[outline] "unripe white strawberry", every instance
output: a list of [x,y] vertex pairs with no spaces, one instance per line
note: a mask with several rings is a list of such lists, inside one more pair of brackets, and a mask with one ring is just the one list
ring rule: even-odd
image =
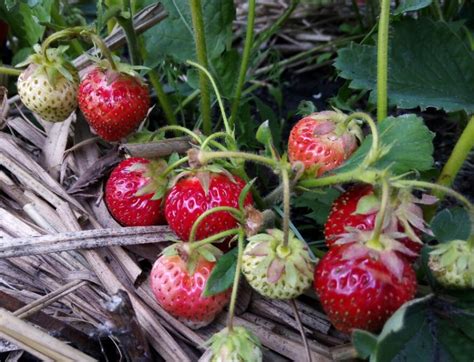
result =
[[38,47],[37,53],[29,57],[25,64],[30,64],[20,75],[17,83],[18,93],[24,105],[30,110],[38,114],[42,119],[52,122],[59,122],[63,121],[76,109],[77,105],[76,94],[78,86],[79,80],[78,74],[75,68],[62,58],[62,52],[64,52],[64,48],[52,49],[48,49],[48,60],[46,60]]
[[307,245],[290,233],[288,246],[283,246],[283,231],[276,229],[272,229],[263,234],[259,234],[249,238],[249,242],[244,251],[243,258],[242,271],[250,285],[261,294],[269,298],[282,299],[292,299],[302,294],[307,288],[311,286],[313,280],[314,264],[311,260]]
[[465,289],[474,288],[474,253],[467,242],[462,240],[455,240],[438,245],[430,252],[428,265],[436,279],[443,287],[452,288]]
[[207,359],[203,361],[218,362],[262,362],[262,353],[260,343],[257,337],[243,327],[239,326],[234,326],[231,331],[229,328],[225,328],[211,337],[211,339],[206,343],[209,344],[212,352]]

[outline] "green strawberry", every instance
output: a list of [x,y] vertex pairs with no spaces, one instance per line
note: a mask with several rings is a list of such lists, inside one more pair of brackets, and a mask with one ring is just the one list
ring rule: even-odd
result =
[[467,242],[462,240],[455,240],[437,245],[430,253],[428,264],[433,274],[438,282],[445,287],[463,289],[474,288],[474,253]]
[[268,297],[278,299],[291,299],[296,297],[303,293],[307,288],[311,286],[313,280],[314,264],[311,260],[307,245],[290,233],[288,247],[283,246],[283,231],[276,229],[271,229],[265,233],[256,235],[249,238],[249,242],[244,251],[243,260],[242,271],[250,285],[261,294]]
[[262,353],[260,343],[257,337],[243,327],[237,326],[229,330],[229,328],[225,328],[219,332],[213,335],[207,343],[210,345],[212,353],[206,361],[215,362],[258,362],[262,361]]
[[30,110],[36,113],[42,118],[47,121],[54,122],[59,122],[64,121],[77,107],[76,94],[79,81],[79,77],[76,69],[69,62],[64,59],[63,54],[68,47],[50,48],[47,51],[48,57],[45,57],[38,45],[35,47],[36,53],[32,55],[23,63],[18,66],[29,65],[19,76],[17,84],[18,92],[22,102]]

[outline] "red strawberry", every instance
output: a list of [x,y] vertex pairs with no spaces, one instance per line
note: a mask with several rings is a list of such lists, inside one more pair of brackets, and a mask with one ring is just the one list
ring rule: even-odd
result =
[[[374,192],[372,185],[366,184],[361,184],[352,187],[338,197],[333,204],[325,226],[325,236],[328,247],[332,247],[337,241],[341,239],[342,235],[348,232],[347,227],[370,231],[374,229],[376,217],[380,206],[380,199]],[[422,243],[407,237],[397,239],[417,255],[409,259],[413,262],[419,254],[423,245]],[[402,232],[406,230],[397,216],[397,214],[392,212],[391,215],[396,218],[397,226],[397,231]],[[422,209],[413,203],[411,205],[415,213],[422,215]],[[392,199],[393,207],[399,207],[399,203],[396,199]],[[420,229],[414,227],[414,231],[417,237],[421,235]],[[360,212],[358,212],[358,205]]]
[[356,135],[359,131],[358,126],[351,124],[350,128],[344,124],[345,116],[341,113],[329,111],[312,114],[300,120],[293,128],[290,134],[288,145],[288,153],[291,163],[300,162],[304,164],[306,170],[318,176],[339,166],[357,149],[357,139]]
[[78,92],[78,104],[87,121],[97,134],[105,140],[110,141],[118,141],[133,132],[146,117],[150,104],[150,99],[148,87],[137,77],[116,71],[96,67],[87,74],[80,84]]
[[169,256],[163,255],[154,264],[151,274],[151,286],[158,303],[169,313],[187,325],[193,328],[200,328],[212,322],[216,315],[221,312],[230,299],[231,289],[207,298],[202,295],[211,272],[216,263],[208,261],[202,257],[198,257],[193,274],[189,273],[187,263],[178,255]]
[[349,334],[354,328],[363,329],[374,332],[380,330],[386,321],[402,304],[414,298],[417,286],[415,272],[409,263],[392,251],[377,251],[359,243],[352,243],[333,247],[320,261],[315,270],[314,287],[319,296],[322,306],[335,328]]
[[[202,180],[197,176],[190,176],[179,180],[171,189],[167,197],[165,205],[165,213],[166,219],[171,229],[177,234],[180,239],[185,241],[189,240],[191,230],[193,225],[197,218],[207,210],[220,206],[227,206],[238,208],[238,202],[240,194],[245,186],[245,182],[237,176],[230,177],[224,174],[216,173],[210,173],[209,178],[210,178],[207,193],[203,187]],[[237,226],[237,222],[233,216],[228,212],[217,212],[208,216],[202,221],[197,230],[195,239],[200,240]],[[246,198],[244,204],[245,206],[253,204],[253,197],[249,194]]]
[[110,212],[115,219],[121,224],[125,226],[143,226],[163,224],[165,220],[161,207],[161,199],[153,199],[160,186],[159,172],[167,165],[162,161],[152,161],[142,158],[133,157],[122,161],[112,172],[107,182],[105,190],[105,201]]

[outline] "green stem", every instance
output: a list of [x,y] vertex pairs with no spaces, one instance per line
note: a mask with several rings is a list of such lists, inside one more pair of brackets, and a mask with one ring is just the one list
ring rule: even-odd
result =
[[188,161],[188,157],[187,156],[180,159],[167,167],[160,176],[163,178],[167,176],[170,173],[177,167],[187,162]]
[[239,230],[238,243],[238,250],[236,270],[235,272],[232,290],[230,302],[229,307],[227,327],[228,327],[229,331],[233,331],[233,322],[235,311],[235,306],[237,298],[237,294],[240,280],[241,271],[243,255],[244,244],[245,232],[241,227]]
[[252,161],[266,165],[272,168],[276,168],[280,165],[278,162],[270,158],[250,153],[233,151],[222,152],[220,151],[214,152],[210,152],[200,151],[199,161],[203,164],[205,164],[209,161],[214,159],[231,158],[236,158],[245,160]]
[[234,136],[233,132],[226,115],[222,98],[218,89],[217,85],[214,80],[213,78],[207,69],[196,63],[188,60],[187,63],[199,69],[208,79],[211,83],[217,99],[224,124],[226,131],[231,137],[235,137]]
[[448,187],[433,183],[424,181],[410,180],[399,180],[390,183],[394,187],[400,188],[413,187],[421,189],[428,189],[438,191],[455,198],[465,205],[469,212],[474,213],[474,205],[465,197],[459,193],[453,190]]
[[289,233],[290,211],[290,194],[291,192],[290,187],[290,183],[289,179],[288,170],[286,167],[281,167],[282,182],[283,188],[283,209],[284,213],[283,220],[283,231],[284,235],[283,240],[283,246],[286,247],[288,246],[289,238]]
[[195,240],[197,230],[199,226],[206,217],[217,212],[229,212],[235,217],[237,221],[242,222],[243,218],[242,212],[238,209],[228,206],[221,206],[215,207],[207,210],[199,216],[193,224],[188,241],[192,244]]
[[439,0],[433,0],[432,2],[432,6],[437,17],[439,21],[445,21],[444,17]]
[[173,113],[176,115],[181,111],[190,103],[200,94],[200,90],[198,89],[194,91],[183,100],[178,106]]
[[134,28],[133,21],[133,14],[130,0],[122,0],[122,10],[129,13],[131,15],[127,18],[120,16],[116,18],[121,27],[123,28],[125,35],[127,41],[130,59],[132,65],[136,65],[140,64],[140,53],[138,45],[139,45],[136,33]]
[[383,121],[387,116],[388,100],[387,86],[388,72],[388,54],[389,32],[390,10],[390,0],[381,0],[381,10],[378,31],[377,54],[377,118],[379,122]]
[[380,236],[383,230],[384,219],[387,212],[389,202],[390,190],[390,186],[386,177],[382,177],[382,192],[381,203],[380,208],[376,216],[376,219],[374,229],[372,233],[371,238],[367,244],[367,246],[371,247],[377,250],[382,250],[383,246],[380,241]]
[[0,74],[3,74],[11,76],[19,76],[22,72],[22,70],[13,68],[12,67],[0,66]]
[[117,67],[114,60],[111,52],[101,37],[94,33],[90,32],[88,34],[93,43],[100,49],[102,55],[106,58],[110,65],[112,70],[117,70]]
[[243,88],[245,81],[253,43],[254,33],[255,14],[256,0],[249,0],[248,7],[248,15],[246,31],[246,35],[240,69],[235,93],[235,97],[231,109],[231,115],[229,124],[231,129],[233,129],[233,125],[238,112]]
[[[60,14],[59,9],[61,8],[59,2],[59,0],[55,0],[54,4],[51,7],[51,17],[56,24],[60,26],[64,27],[68,26],[64,19],[64,17]],[[79,55],[84,53],[84,49],[81,44],[77,39],[73,39],[70,43],[74,51],[77,55]]]
[[193,243],[189,245],[189,251],[191,254],[191,251],[196,249],[204,245],[206,245],[216,241],[220,239],[223,239],[236,234],[239,232],[240,228],[233,228],[235,229],[230,229],[211,236],[209,237]]
[[[453,150],[448,160],[444,166],[439,177],[438,176],[437,184],[449,187],[453,182],[457,174],[474,146],[474,116],[472,116],[462,133]],[[444,195],[441,191],[435,191],[434,195],[440,199],[442,199]]]
[[232,142],[233,144],[235,143],[235,139],[226,132],[217,132],[212,134],[205,139],[201,145],[201,149],[204,150],[208,145],[210,143],[217,138],[226,138]]
[[290,4],[283,14],[274,22],[272,26],[263,32],[256,40],[253,46],[253,51],[257,51],[264,42],[269,39],[272,35],[276,33],[279,28],[287,21],[300,2],[300,0],[291,0]]
[[200,144],[201,142],[201,140],[199,136],[194,132],[184,127],[177,125],[168,125],[170,126],[165,126],[159,129],[157,132],[177,131],[180,132],[184,133],[188,135],[194,139]]
[[314,178],[304,179],[298,182],[298,186],[304,188],[314,188],[338,184],[351,182],[358,181],[366,183],[374,184],[380,176],[380,171],[376,170],[367,170],[359,167],[354,170],[334,175],[318,178]]
[[355,119],[361,119],[365,121],[369,126],[371,130],[372,137],[372,141],[371,148],[367,155],[362,163],[364,166],[368,166],[375,162],[379,156],[380,144],[379,135],[377,127],[374,121],[368,114],[361,112],[355,112],[349,116],[346,120],[347,123]]
[[[197,59],[199,64],[204,68],[208,69],[208,63],[204,28],[204,24],[201,5],[201,0],[189,0],[194,31],[195,38]],[[212,130],[211,115],[211,102],[208,84],[205,74],[200,71],[199,76],[201,95],[201,114],[203,122],[203,132],[206,134],[210,134]]]
[[153,69],[148,72],[148,76],[151,83],[157,95],[158,100],[162,109],[164,113],[168,124],[171,125],[177,125],[176,117],[171,105],[170,99],[164,90],[160,80],[156,71]]
[[66,29],[53,33],[49,37],[45,39],[41,46],[41,51],[44,56],[46,61],[50,61],[47,54],[47,50],[52,43],[58,40],[65,38],[78,37],[85,33],[87,34],[90,33],[85,27],[81,26],[67,28]]

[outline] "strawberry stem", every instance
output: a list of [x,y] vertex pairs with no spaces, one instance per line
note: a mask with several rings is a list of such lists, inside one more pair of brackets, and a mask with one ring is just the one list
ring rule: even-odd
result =
[[177,167],[187,162],[189,157],[185,156],[167,167],[160,176],[163,178],[164,178],[170,173]]
[[[472,116],[462,133],[455,146],[448,160],[444,166],[438,178],[436,183],[440,185],[449,187],[452,183],[474,146],[474,116]],[[440,190],[436,190],[432,193],[440,200],[442,200],[444,196],[444,192]],[[427,214],[427,218],[430,219],[433,215],[435,211],[435,207],[429,207]]]
[[380,236],[383,230],[384,221],[389,203],[390,190],[390,186],[387,178],[383,176],[382,181],[382,192],[381,203],[380,208],[377,214],[374,229],[372,233],[371,237],[367,244],[367,246],[371,247],[377,250],[382,250],[383,246],[380,242]]
[[281,166],[282,183],[283,187],[283,207],[284,211],[283,222],[283,245],[285,248],[288,246],[289,238],[289,233],[290,211],[290,196],[291,192],[288,170],[283,163]]
[[230,158],[234,158],[241,159],[258,163],[263,164],[275,169],[279,167],[279,162],[272,159],[268,157],[258,155],[251,153],[242,152],[234,151],[225,151],[209,152],[201,151],[199,157],[199,161],[204,164],[211,160],[215,159]]
[[381,174],[381,172],[377,170],[366,170],[360,167],[354,169],[354,170],[330,176],[323,177],[319,178],[311,178],[302,180],[297,183],[300,188],[313,188],[351,182],[358,181],[366,183],[374,184]]
[[197,218],[192,227],[189,238],[189,242],[192,243],[195,241],[196,234],[197,230],[198,227],[205,218],[210,215],[217,212],[227,212],[231,213],[238,222],[242,223],[244,218],[242,212],[238,209],[228,206],[218,206],[220,207],[215,207],[211,209],[207,210]]
[[247,73],[253,42],[254,34],[255,12],[256,4],[256,0],[248,0],[248,12],[246,32],[246,36],[244,46],[239,74],[237,84],[235,92],[235,97],[231,109],[231,114],[229,122],[230,127],[232,130],[239,108],[242,91],[245,81]]
[[191,253],[193,249],[194,250],[204,245],[209,244],[215,242],[220,239],[223,239],[236,234],[239,232],[240,228],[233,228],[235,229],[230,229],[216,234],[204,239],[189,244],[189,253]]
[[86,28],[82,26],[67,28],[63,30],[53,33],[49,37],[45,39],[41,46],[41,52],[44,57],[46,62],[49,63],[50,61],[47,54],[47,50],[52,43],[58,40],[64,38],[79,37],[85,32],[89,32]]
[[22,72],[22,70],[13,68],[11,67],[0,66],[0,74],[3,74],[11,76],[19,76]]
[[245,233],[242,227],[241,229],[240,227],[238,235],[238,250],[236,270],[235,272],[230,303],[229,307],[227,327],[228,327],[229,331],[233,331],[233,322],[235,311],[235,307],[240,279],[241,272],[244,243]]
[[380,18],[378,28],[377,55],[377,119],[379,123],[387,117],[388,99],[387,89],[388,69],[388,54],[389,32],[390,8],[391,0],[381,0],[380,8],[381,6]]
[[[197,60],[203,68],[208,68],[208,61],[204,25],[201,4],[201,0],[189,0],[195,41]],[[205,74],[200,72],[199,76],[201,95],[201,114],[203,121],[203,130],[205,134],[210,134],[212,130],[211,111],[211,101],[209,91],[208,82],[205,76]]]
[[474,205],[465,197],[459,193],[448,187],[433,183],[424,181],[410,180],[399,180],[391,183],[393,187],[402,188],[413,187],[421,189],[429,189],[444,193],[445,194],[457,199],[464,204],[469,213],[474,214]]
[[[217,86],[212,76],[205,67],[204,67],[197,63],[188,60],[187,63],[197,68],[206,75],[209,80],[211,83],[215,93],[223,120],[226,131],[232,138],[234,138],[234,134],[229,124],[229,121],[226,115],[225,110],[221,96]],[[208,134],[211,132],[206,132],[204,133]]]
[[234,137],[233,137],[226,132],[217,132],[210,135],[205,139],[201,145],[201,149],[203,150],[207,147],[209,143],[217,138],[225,138],[229,140],[232,144],[233,147],[235,147],[235,141]]
[[99,48],[101,53],[107,60],[110,65],[111,69],[115,71],[117,70],[117,67],[114,60],[111,52],[101,37],[96,34],[92,32],[88,32],[87,34],[90,38],[93,43]]
[[372,137],[372,142],[371,147],[368,153],[362,163],[363,166],[367,167],[371,165],[372,163],[376,162],[379,156],[380,152],[379,153],[380,147],[380,139],[378,130],[376,124],[370,115],[362,112],[356,112],[347,117],[346,124],[355,119],[361,119],[366,122],[369,126],[371,131]]
[[156,133],[171,131],[178,131],[186,134],[193,138],[199,145],[201,142],[201,138],[194,132],[184,127],[176,125],[168,125],[158,129]]
[[129,13],[129,17],[117,16],[116,18],[118,22],[124,31],[127,42],[131,65],[136,65],[140,63],[140,54],[138,46],[138,41],[134,27],[133,22],[133,15],[132,8],[130,0],[122,0],[122,10]]

